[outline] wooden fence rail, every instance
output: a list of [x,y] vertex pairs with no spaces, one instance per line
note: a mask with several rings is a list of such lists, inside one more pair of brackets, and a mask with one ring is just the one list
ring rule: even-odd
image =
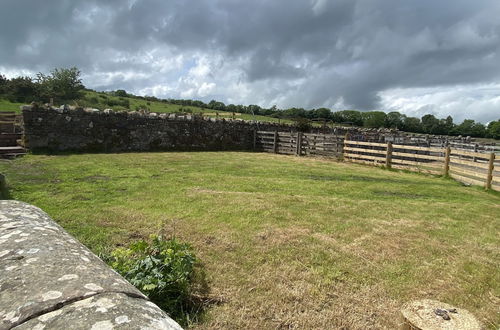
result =
[[428,147],[387,143],[383,143],[349,140],[342,136],[322,134],[313,134],[297,132],[280,132],[256,131],[254,138],[254,146],[256,150],[275,153],[302,156],[322,156],[340,158],[350,162],[365,164],[432,174],[449,176],[463,183],[483,186],[487,189],[492,189],[500,191],[500,156],[496,156],[494,152],[480,152],[455,148],[451,146],[445,147],[432,146]]
[[315,134],[296,132],[292,133],[288,132],[279,132],[257,131],[255,137],[255,148],[267,152],[303,156],[315,156],[338,157],[342,157],[343,151],[343,137],[334,135],[322,134]]
[[483,186],[487,189],[492,189],[500,191],[500,164],[494,152],[486,153],[482,153],[457,149],[449,147],[438,148],[434,147],[421,147],[401,145],[389,143],[372,143],[346,140],[344,143],[344,160],[351,162],[401,169],[418,172],[428,173],[436,175],[447,175],[457,180],[466,184],[477,185]]

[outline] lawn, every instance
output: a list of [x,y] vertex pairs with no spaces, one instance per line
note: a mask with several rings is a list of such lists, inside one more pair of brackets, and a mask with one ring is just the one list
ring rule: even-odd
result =
[[6,175],[12,197],[41,207],[72,234],[98,254],[153,233],[173,235],[192,244],[203,263],[212,296],[223,302],[211,307],[200,322],[191,326],[198,329],[355,328],[397,328],[399,320],[398,309],[409,300],[428,298],[437,299],[470,310],[490,328],[498,328],[500,304],[500,194],[462,185],[448,179],[317,159],[269,154],[229,152],[93,154],[47,156],[35,155],[0,163],[0,172]]

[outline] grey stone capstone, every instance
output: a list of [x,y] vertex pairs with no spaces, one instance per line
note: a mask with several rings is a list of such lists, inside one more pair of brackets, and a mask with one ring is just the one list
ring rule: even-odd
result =
[[178,324],[140,292],[58,225],[41,209],[19,201],[0,201],[0,329],[58,329],[62,328],[81,329],[182,329]]

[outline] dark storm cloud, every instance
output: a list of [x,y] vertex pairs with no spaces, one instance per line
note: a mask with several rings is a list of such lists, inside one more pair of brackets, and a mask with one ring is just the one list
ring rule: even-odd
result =
[[393,89],[429,88],[498,83],[500,79],[500,2],[496,0],[403,1],[399,0],[313,0],[195,1],[129,0],[85,1],[55,0],[48,2],[29,0],[3,0],[0,4],[0,67],[11,70],[46,71],[54,67],[77,65],[97,88],[126,88],[132,90],[168,90],[167,98],[182,95],[208,98],[218,94],[225,100],[266,105],[315,107],[339,104],[365,110],[383,106],[381,93]]

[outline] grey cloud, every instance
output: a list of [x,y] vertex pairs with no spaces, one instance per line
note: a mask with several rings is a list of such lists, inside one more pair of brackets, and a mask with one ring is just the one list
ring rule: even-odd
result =
[[[367,110],[382,107],[380,93],[397,88],[414,88],[496,83],[500,80],[500,2],[493,0],[402,1],[398,0],[309,0],[244,1],[224,0],[205,1],[161,0],[109,0],[105,1],[57,0],[46,2],[31,0],[3,0],[0,5],[0,67],[19,70],[46,71],[54,67],[76,65],[84,72],[95,88],[141,90],[160,85],[168,85],[173,94],[157,96],[178,97],[188,88],[182,81],[206,80],[217,85],[213,93],[205,98],[221,97],[223,101],[240,99],[239,103],[257,103],[264,105],[313,107],[330,106],[340,99],[349,107]],[[185,79],[201,55],[214,59],[209,74]],[[168,62],[160,72],[154,60],[183,56],[183,65],[179,69]],[[99,84],[95,78],[105,74],[113,76]]]

